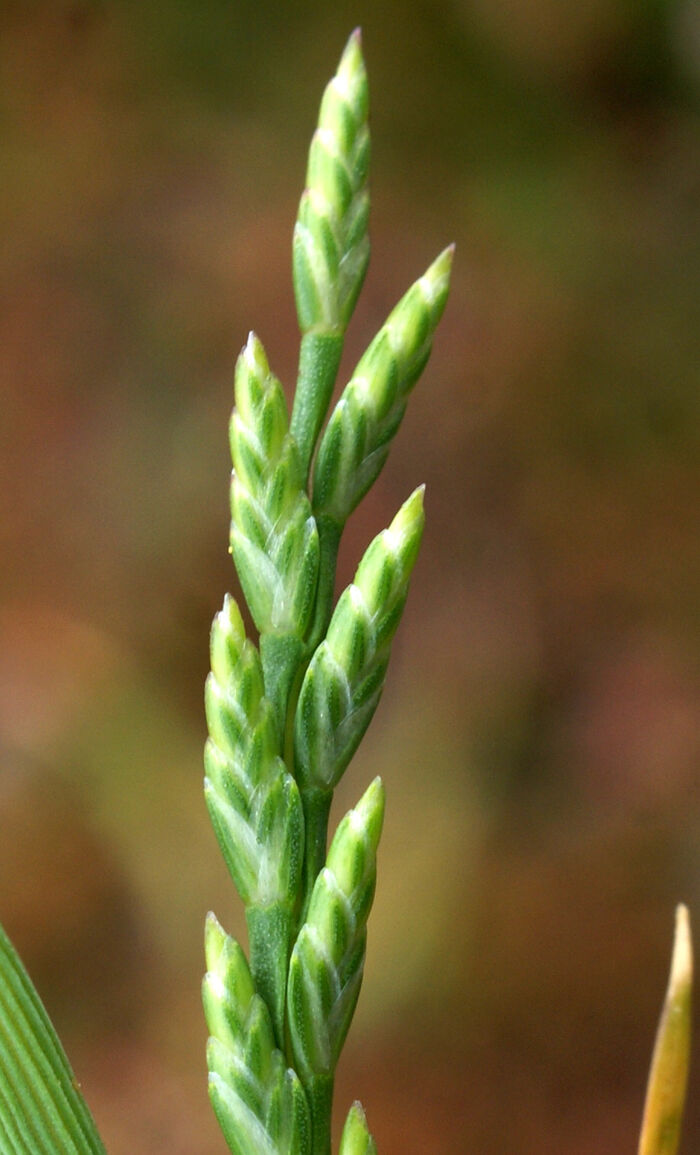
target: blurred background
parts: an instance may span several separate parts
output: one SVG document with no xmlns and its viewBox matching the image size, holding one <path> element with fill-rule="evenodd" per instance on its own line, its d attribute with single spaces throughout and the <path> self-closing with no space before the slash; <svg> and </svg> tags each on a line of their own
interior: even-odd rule
<svg viewBox="0 0 700 1155">
<path fill-rule="evenodd" d="M 227 549 L 228 424 L 235 357 L 253 326 L 288 389 L 294 381 L 298 343 L 290 273 L 291 233 L 320 96 L 352 28 L 362 23 L 372 98 L 373 261 L 347 342 L 343 379 L 396 300 L 447 242 L 457 241 L 454 287 L 429 363 L 381 480 L 347 527 L 339 579 L 348 582 L 363 548 L 418 482 L 427 482 L 427 532 L 378 717 L 338 792 L 335 819 L 380 771 L 387 785 L 388 807 L 363 993 L 337 1081 L 337 1125 L 359 1096 L 382 1154 L 615 1155 L 635 1150 L 651 1046 L 666 979 L 675 902 L 688 901 L 700 932 L 700 590 L 698 366 L 700 362 L 700 14 L 691 0 L 591 0 L 583 6 L 548 0 L 367 0 L 278 4 L 246 0 L 4 0 L 0 8 L 0 832 L 0 916 L 45 998 L 112 1155 L 216 1155 L 226 1150 L 206 1100 L 201 984 L 203 914 L 212 907 L 231 932 L 244 937 L 243 920 L 207 820 L 201 793 L 209 621 L 236 582 Z M 700 1065 L 697 1050 L 683 1152 L 700 1144 Z"/>
</svg>

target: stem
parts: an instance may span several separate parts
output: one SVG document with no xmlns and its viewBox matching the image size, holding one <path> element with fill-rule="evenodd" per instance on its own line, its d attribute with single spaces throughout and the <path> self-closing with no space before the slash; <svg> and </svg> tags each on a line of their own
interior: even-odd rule
<svg viewBox="0 0 700 1155">
<path fill-rule="evenodd" d="M 260 640 L 260 650 L 265 686 L 265 695 L 271 703 L 275 712 L 280 747 L 282 751 L 285 739 L 289 699 L 295 677 L 304 653 L 304 644 L 294 635 L 262 634 Z"/>
<path fill-rule="evenodd" d="M 291 915 L 287 907 L 281 903 L 268 906 L 251 906 L 246 911 L 250 950 L 250 967 L 257 991 L 266 1003 L 270 1011 L 278 1047 L 285 1053 L 285 1008 L 288 964 L 290 949 L 291 925 Z"/>
<path fill-rule="evenodd" d="M 343 526 L 326 514 L 318 514 L 317 521 L 320 554 L 318 582 L 315 607 L 307 649 L 309 653 L 313 653 L 325 634 L 332 612 L 338 552 Z"/>
<path fill-rule="evenodd" d="M 305 830 L 304 845 L 304 860 L 302 868 L 302 900 L 299 921 L 299 927 L 304 922 L 314 884 L 326 861 L 328 820 L 332 798 L 332 790 L 324 791 L 313 789 L 306 792 L 302 790 L 302 802 L 304 813 Z"/>
<path fill-rule="evenodd" d="M 299 370 L 290 426 L 290 430 L 297 444 L 303 469 L 303 474 L 306 482 L 318 434 L 327 411 L 337 374 L 343 346 L 343 335 L 336 333 L 319 333 L 311 331 L 305 334 L 301 340 Z"/>
<path fill-rule="evenodd" d="M 311 1114 L 312 1130 L 312 1140 L 311 1155 L 330 1155 L 331 1145 L 331 1118 L 334 1080 L 332 1075 L 318 1075 L 311 1078 L 305 1086 Z"/>
</svg>

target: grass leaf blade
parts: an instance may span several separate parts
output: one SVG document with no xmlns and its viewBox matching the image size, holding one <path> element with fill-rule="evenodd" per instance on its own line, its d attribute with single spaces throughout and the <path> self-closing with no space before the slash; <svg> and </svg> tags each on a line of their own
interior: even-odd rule
<svg viewBox="0 0 700 1155">
<path fill-rule="evenodd" d="M 676 923 L 672 959 L 668 986 L 657 1033 L 649 1076 L 638 1155 L 676 1155 L 679 1143 L 690 1061 L 692 980 L 693 976 L 693 950 L 688 909 L 680 904 L 676 911 Z"/>
<path fill-rule="evenodd" d="M 0 926 L 0 1150 L 6 1155 L 103 1155 L 104 1147 L 61 1045 L 40 999 L 22 963 L 4 931 Z"/>
</svg>

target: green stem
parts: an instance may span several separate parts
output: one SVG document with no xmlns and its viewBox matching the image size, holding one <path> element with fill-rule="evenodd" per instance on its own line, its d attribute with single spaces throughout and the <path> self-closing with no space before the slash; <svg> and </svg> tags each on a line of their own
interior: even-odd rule
<svg viewBox="0 0 700 1155">
<path fill-rule="evenodd" d="M 290 426 L 290 430 L 296 441 L 306 482 L 317 438 L 329 405 L 339 366 L 343 345 L 343 335 L 338 333 L 324 333 L 307 332 L 301 340 L 299 370 Z"/>
<path fill-rule="evenodd" d="M 343 529 L 343 525 L 327 515 L 321 513 L 317 516 L 320 556 L 318 581 L 315 608 L 307 647 L 307 651 L 312 654 L 324 636 L 332 614 L 336 572 L 339 545 Z"/>
<path fill-rule="evenodd" d="M 249 906 L 246 911 L 250 950 L 250 967 L 257 991 L 266 1003 L 270 1011 L 278 1047 L 285 1052 L 285 1010 L 288 962 L 290 953 L 291 915 L 285 904 L 276 903 L 269 906 Z"/>
<path fill-rule="evenodd" d="M 265 687 L 265 695 L 274 708 L 281 752 L 284 745 L 290 696 L 296 675 L 303 657 L 305 646 L 295 635 L 262 634 L 260 640 L 260 651 Z"/>
<path fill-rule="evenodd" d="M 304 813 L 305 834 L 304 841 L 304 860 L 302 870 L 302 899 L 299 926 L 304 922 L 313 886 L 326 861 L 328 821 L 332 797 L 332 790 L 325 791 L 313 789 L 306 792 L 302 791 L 302 802 Z"/>
<path fill-rule="evenodd" d="M 311 1114 L 312 1130 L 312 1138 L 311 1155 L 330 1155 L 331 1145 L 331 1120 L 334 1080 L 332 1075 L 318 1075 L 311 1078 L 305 1086 Z"/>
</svg>

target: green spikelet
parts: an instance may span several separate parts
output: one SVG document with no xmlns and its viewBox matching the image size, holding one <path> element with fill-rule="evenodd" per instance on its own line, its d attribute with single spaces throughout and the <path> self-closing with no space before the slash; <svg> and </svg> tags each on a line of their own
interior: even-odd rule
<svg viewBox="0 0 700 1155">
<path fill-rule="evenodd" d="M 346 589 L 339 600 L 324 640 L 315 652 L 303 681 L 295 721 L 295 748 L 297 777 L 303 790 L 329 791 L 335 786 L 355 751 L 372 717 L 382 692 L 392 642 L 406 599 L 410 576 L 417 556 L 424 524 L 422 486 L 404 503 L 389 527 L 374 539 L 359 565 L 353 584 Z"/>
<path fill-rule="evenodd" d="M 272 710 L 264 694 L 262 669 L 256 648 L 246 637 L 240 612 L 233 598 L 228 595 L 213 622 L 211 640 L 211 671 L 205 686 L 205 705 L 210 736 L 205 747 L 205 795 L 225 860 L 245 905 L 293 904 L 299 880 L 300 849 L 303 841 L 303 823 L 297 786 L 277 752 Z"/>
<path fill-rule="evenodd" d="M 289 433 L 286 403 L 280 383 L 270 371 L 265 352 L 257 337 L 252 332 L 237 362 L 235 381 L 235 405 L 230 424 L 231 455 L 234 469 L 231 492 L 231 548 L 245 598 L 261 638 L 261 650 L 267 695 L 275 708 L 280 739 L 284 730 L 289 690 L 303 653 L 304 639 L 314 605 L 318 572 L 319 552 L 318 536 L 294 439 Z"/>
<path fill-rule="evenodd" d="M 451 245 L 435 261 L 399 302 L 361 359 L 332 414 L 320 445 L 314 472 L 313 511 L 341 526 L 373 483 L 384 465 L 393 438 L 403 418 L 409 393 L 426 365 L 431 351 L 433 335 L 447 300 L 453 250 Z"/>
<path fill-rule="evenodd" d="M 299 377 L 292 418 L 292 430 L 298 442 L 304 467 L 308 468 L 316 438 L 328 406 L 342 350 L 343 336 L 361 288 L 369 259 L 367 174 L 369 165 L 368 88 L 359 30 L 349 39 L 336 74 L 327 87 L 321 105 L 317 128 L 310 148 L 305 189 L 300 202 L 293 243 L 293 279 L 302 340 Z"/>
<path fill-rule="evenodd" d="M 237 1155 L 310 1155 L 311 1135 L 308 1105 L 298 1078 L 286 1065 L 282 1053 L 277 1049 L 267 1006 L 256 990 L 243 953 L 237 943 L 223 931 L 211 913 L 207 920 L 205 939 L 207 971 L 203 984 L 203 1003 L 210 1036 L 207 1053 L 210 1098 L 230 1150 Z"/>
<path fill-rule="evenodd" d="M 377 1148 L 368 1130 L 365 1115 L 360 1103 L 355 1101 L 350 1110 L 342 1134 L 339 1155 L 377 1155 Z"/>
<path fill-rule="evenodd" d="M 422 486 L 403 505 L 389 527 L 373 539 L 359 566 L 353 582 L 340 597 L 324 640 L 316 649 L 303 680 L 295 717 L 295 773 L 301 789 L 305 823 L 304 890 L 307 896 L 324 861 L 332 792 L 353 755 L 370 722 L 382 694 L 392 639 L 403 611 L 410 577 L 420 544 L 424 522 Z"/>
<path fill-rule="evenodd" d="M 256 647 L 246 638 L 242 618 L 234 600 L 228 596 L 211 629 L 211 671 L 204 691 L 209 734 L 205 749 L 205 798 L 221 850 L 246 909 L 251 944 L 253 972 L 262 992 L 268 1000 L 278 1036 L 282 1040 L 286 973 L 292 914 L 299 882 L 303 842 L 303 814 L 297 785 L 278 755 L 273 712 L 264 694 L 262 669 Z"/>
<path fill-rule="evenodd" d="M 430 355 L 434 332 L 447 300 L 454 246 L 449 246 L 402 298 L 361 359 L 332 413 L 320 443 L 314 469 L 313 504 L 319 536 L 321 562 L 314 620 L 311 632 L 312 646 L 322 639 L 332 611 L 334 577 L 339 544 L 345 521 L 377 478 L 387 458 L 392 441 L 401 423 L 410 393 Z"/>
<path fill-rule="evenodd" d="M 326 1150 L 323 1139 L 330 1116 L 334 1071 L 358 998 L 363 972 L 366 941 L 366 923 L 374 894 L 376 878 L 376 856 L 383 820 L 385 792 L 378 777 L 370 786 L 356 807 L 341 821 L 329 849 L 326 865 L 315 881 L 305 922 L 300 931 L 292 953 L 289 970 L 288 1019 L 295 1064 L 308 1096 L 313 1121 L 314 1153 Z"/>
<path fill-rule="evenodd" d="M 235 407 L 231 419 L 230 436 L 233 467 L 231 546 L 245 596 L 259 634 L 289 634 L 303 639 L 313 605 L 318 561 L 316 529 L 300 471 L 297 448 L 289 433 L 285 398 L 280 383 L 270 370 L 262 344 L 252 332 L 237 362 L 235 382 Z"/>
<path fill-rule="evenodd" d="M 312 330 L 329 332 L 344 331 L 350 318 L 365 276 L 369 257 L 368 219 L 369 207 L 367 180 L 369 165 L 368 88 L 358 29 L 350 38 L 341 58 L 336 74 L 326 88 L 320 108 L 318 124 L 310 146 L 305 190 L 301 199 L 293 240 L 293 275 L 299 322 L 302 334 Z"/>
</svg>

